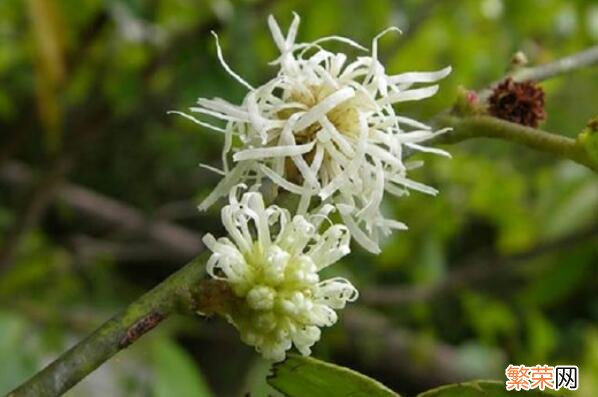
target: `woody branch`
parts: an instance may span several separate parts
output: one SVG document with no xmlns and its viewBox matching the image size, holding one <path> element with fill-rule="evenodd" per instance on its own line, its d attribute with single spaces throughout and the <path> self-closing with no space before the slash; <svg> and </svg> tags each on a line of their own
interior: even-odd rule
<svg viewBox="0 0 598 397">
<path fill-rule="evenodd" d="M 204 271 L 205 255 L 200 255 L 164 281 L 131 304 L 122 312 L 106 322 L 84 339 L 62 355 L 37 374 L 8 394 L 8 397 L 41 397 L 58 396 L 64 393 L 86 376 L 118 352 L 134 343 L 142 336 L 155 327 L 172 314 L 199 311 L 206 314 L 217 314 L 226 304 L 229 294 L 226 284 L 212 279 L 204 279 Z"/>
<path fill-rule="evenodd" d="M 523 145 L 535 150 L 552 154 L 569 159 L 598 173 L 598 164 L 592 159 L 584 146 L 577 140 L 558 134 L 548 132 L 538 129 L 528 127 L 487 115 L 481 115 L 460 117 L 449 115 L 443 115 L 438 117 L 436 121 L 437 125 L 444 127 L 450 127 L 454 129 L 427 142 L 434 144 L 453 144 L 469 139 L 482 137 L 499 139 Z"/>
</svg>

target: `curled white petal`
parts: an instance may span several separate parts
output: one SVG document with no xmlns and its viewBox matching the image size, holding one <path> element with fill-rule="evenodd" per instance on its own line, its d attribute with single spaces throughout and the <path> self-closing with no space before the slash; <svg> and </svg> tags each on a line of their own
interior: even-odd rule
<svg viewBox="0 0 598 397">
<path fill-rule="evenodd" d="M 397 93 L 391 94 L 387 97 L 380 100 L 378 103 L 382 105 L 400 102 L 412 101 L 424 99 L 432 96 L 436 94 L 438 90 L 438 85 L 434 85 L 432 86 L 396 92 Z"/>
<path fill-rule="evenodd" d="M 314 146 L 316 142 L 312 142 L 303 145 L 281 146 L 262 148 L 247 149 L 236 153 L 232 158 L 236 161 L 251 160 L 258 159 L 276 157 L 284 157 L 300 155 L 309 152 Z"/>
<path fill-rule="evenodd" d="M 255 89 L 241 77 L 230 68 L 224 59 L 220 45 L 218 35 L 213 31 L 210 33 L 215 37 L 217 50 L 217 55 L 220 62 L 224 69 L 234 78 L 239 82 L 250 90 Z"/>
<path fill-rule="evenodd" d="M 424 83 L 428 83 L 435 82 L 442 79 L 446 77 L 451 73 L 452 69 L 450 66 L 448 66 L 440 70 L 433 72 L 409 72 L 393 76 L 389 76 L 389 82 L 392 84 L 401 84 Z"/>
<path fill-rule="evenodd" d="M 204 127 L 212 130 L 226 133 L 227 131 L 224 129 L 220 127 L 215 126 L 209 123 L 204 122 L 194 117 L 183 112 L 177 111 L 168 111 L 167 114 L 176 114 L 188 119 L 195 123 Z"/>
</svg>

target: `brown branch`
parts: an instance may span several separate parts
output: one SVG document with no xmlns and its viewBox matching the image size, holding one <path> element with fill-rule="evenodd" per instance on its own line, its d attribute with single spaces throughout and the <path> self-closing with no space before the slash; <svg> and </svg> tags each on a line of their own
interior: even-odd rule
<svg viewBox="0 0 598 397">
<path fill-rule="evenodd" d="M 2 246 L 0 246 L 0 274 L 9 270 L 14 262 L 14 257 L 19 245 L 19 242 L 29 229 L 35 225 L 52 198 L 63 177 L 66 173 L 69 167 L 69 161 L 65 158 L 61 158 L 56 160 L 54 164 L 47 173 L 42 176 L 37 184 L 31 188 L 21 207 L 17 210 L 14 220 L 6 232 Z"/>
<path fill-rule="evenodd" d="M 109 257 L 118 263 L 142 263 L 146 266 L 151 263 L 155 263 L 161 265 L 174 264 L 178 267 L 181 259 L 187 256 L 177 251 L 175 252 L 157 244 L 148 244 L 147 239 L 141 239 L 138 241 L 129 241 L 123 242 L 96 238 L 88 235 L 78 234 L 68 238 L 68 246 L 74 253 L 76 259 L 86 263 L 97 260 L 98 258 Z"/>
<path fill-rule="evenodd" d="M 417 383 L 420 388 L 429 388 L 444 384 L 460 382 L 468 379 L 493 376 L 493 368 L 478 368 L 474 371 L 470 366 L 464 365 L 461 356 L 455 347 L 439 342 L 426 339 L 409 330 L 397 326 L 384 316 L 374 311 L 361 308 L 348 308 L 343 311 L 341 321 L 348 335 L 337 348 L 347 353 L 352 361 L 357 360 L 358 364 L 370 370 L 387 374 L 390 379 L 396 380 L 397 385 L 406 381 Z M 354 354 L 357 352 L 368 352 L 365 354 Z"/>
<path fill-rule="evenodd" d="M 69 183 L 63 183 L 56 186 L 55 198 L 65 204 L 83 216 L 97 220 L 110 227 L 117 228 L 132 234 L 147 237 L 151 242 L 160 246 L 163 250 L 180 259 L 188 260 L 198 254 L 203 248 L 200 235 L 187 229 L 166 221 L 150 221 L 142 212 L 135 208 L 118 201 L 85 188 Z M 32 173 L 25 164 L 17 162 L 9 162 L 0 168 L 0 180 L 18 186 L 26 186 L 30 184 L 33 178 Z"/>
</svg>

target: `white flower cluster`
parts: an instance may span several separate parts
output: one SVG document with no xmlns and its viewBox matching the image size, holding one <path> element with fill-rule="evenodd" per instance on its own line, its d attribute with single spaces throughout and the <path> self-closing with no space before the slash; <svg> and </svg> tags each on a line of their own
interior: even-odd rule
<svg viewBox="0 0 598 397">
<path fill-rule="evenodd" d="M 333 325 L 338 320 L 334 309 L 342 309 L 346 303 L 356 300 L 358 293 L 348 280 L 338 277 L 321 281 L 318 272 L 349 253 L 349 233 L 344 225 L 329 226 L 323 234 L 318 233 L 321 222 L 332 208 L 326 205 L 320 213 L 306 217 L 299 215 L 292 217 L 289 211 L 276 206 L 265 207 L 261 194 L 254 192 L 247 192 L 238 200 L 235 187 L 230 194 L 230 203 L 222 209 L 222 221 L 230 237 L 215 239 L 210 233 L 204 237 L 205 244 L 213 253 L 207 264 L 207 271 L 214 278 L 226 281 L 239 299 L 227 319 L 239 330 L 242 340 L 252 346 L 266 358 L 278 361 L 284 359 L 286 351 L 293 345 L 304 355 L 310 355 L 310 347 L 320 339 L 320 327 Z"/>
<path fill-rule="evenodd" d="M 407 170 L 417 165 L 403 163 L 403 147 L 449 156 L 444 151 L 419 144 L 447 130 L 434 131 L 421 122 L 395 114 L 393 104 L 427 98 L 435 94 L 439 86 L 412 87 L 421 83 L 432 83 L 447 76 L 451 71 L 450 67 L 434 72 L 412 72 L 389 76 L 377 57 L 377 42 L 380 37 L 396 28 L 387 29 L 373 39 L 370 55 L 358 57 L 350 63 L 346 54 L 329 52 L 320 45 L 327 41 L 338 41 L 363 51 L 367 49 L 347 38 L 336 36 L 324 37 L 309 43 L 295 43 L 300 19 L 296 14 L 285 37 L 272 15 L 268 22 L 274 40 L 281 54 L 272 64 L 280 67 L 277 76 L 256 89 L 232 71 L 224 61 L 217 41 L 218 56 L 225 69 L 250 90 L 240 106 L 218 98 L 212 99 L 200 98 L 192 112 L 224 121 L 226 126 L 220 127 L 181 113 L 201 125 L 226 134 L 223 155 L 223 179 L 199 207 L 205 210 L 238 183 L 259 184 L 264 177 L 281 188 L 301 196 L 297 213 L 304 214 L 309 210 L 312 199 L 334 204 L 356 241 L 372 253 L 379 253 L 379 238 L 395 229 L 406 229 L 403 223 L 382 217 L 380 208 L 384 192 L 399 196 L 411 189 L 434 195 L 437 190 L 407 178 Z M 228 164 L 231 153 L 234 165 Z"/>
<path fill-rule="evenodd" d="M 449 156 L 446 152 L 420 144 L 445 130 L 434 131 L 421 122 L 396 114 L 393 104 L 423 99 L 436 94 L 438 85 L 417 86 L 438 81 L 450 73 L 450 67 L 434 72 L 412 72 L 389 76 L 377 56 L 378 38 L 395 28 L 384 30 L 372 40 L 371 54 L 348 61 L 347 54 L 328 52 L 321 45 L 327 41 L 337 41 L 367 52 L 366 48 L 344 37 L 330 36 L 308 43 L 296 43 L 300 18 L 296 14 L 286 36 L 271 15 L 268 22 L 274 40 L 281 54 L 272 64 L 279 68 L 277 76 L 255 89 L 226 65 L 216 34 L 217 54 L 225 70 L 249 90 L 241 105 L 236 105 L 219 98 L 200 98 L 191 111 L 224 122 L 220 126 L 177 112 L 203 126 L 224 133 L 223 170 L 211 168 L 224 177 L 199 207 L 205 210 L 220 197 L 229 195 L 229 204 L 222 209 L 222 221 L 230 237 L 216 239 L 208 233 L 203 240 L 212 253 L 206 269 L 212 277 L 228 283 L 236 298 L 226 317 L 239 331 L 242 339 L 267 358 L 281 361 L 293 344 L 305 356 L 320 337 L 320 328 L 334 324 L 337 319 L 336 311 L 357 298 L 357 290 L 345 279 L 337 277 L 321 281 L 318 272 L 348 254 L 351 236 L 367 250 L 378 254 L 380 236 L 406 227 L 403 223 L 383 217 L 380 207 L 385 192 L 398 196 L 406 194 L 411 189 L 434 195 L 437 190 L 407 178 L 407 171 L 418 165 L 403 162 L 405 148 Z M 267 179 L 277 192 L 280 188 L 299 196 L 299 203 L 294 216 L 288 210 L 275 206 L 266 207 L 259 189 Z M 335 209 L 340 215 L 343 224 L 331 225 L 321 232 L 322 221 Z M 238 197 L 239 188 L 248 188 L 247 192 Z"/>
</svg>

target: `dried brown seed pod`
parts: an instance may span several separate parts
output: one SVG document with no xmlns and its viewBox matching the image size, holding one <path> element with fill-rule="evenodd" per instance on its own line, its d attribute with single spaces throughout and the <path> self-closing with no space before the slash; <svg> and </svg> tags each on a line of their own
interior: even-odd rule
<svg viewBox="0 0 598 397">
<path fill-rule="evenodd" d="M 499 118 L 534 128 L 538 126 L 540 122 L 546 118 L 546 113 L 544 107 L 544 90 L 533 81 L 515 82 L 510 76 L 496 86 L 488 100 L 488 112 L 492 115 Z"/>
</svg>

